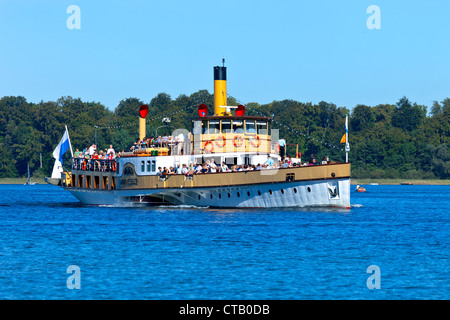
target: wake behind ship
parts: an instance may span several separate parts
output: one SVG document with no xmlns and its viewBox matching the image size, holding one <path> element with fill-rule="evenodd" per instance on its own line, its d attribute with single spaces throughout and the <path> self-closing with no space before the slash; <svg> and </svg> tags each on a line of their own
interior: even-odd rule
<svg viewBox="0 0 450 320">
<path fill-rule="evenodd" d="M 327 162 L 318 164 L 303 165 L 298 153 L 288 160 L 285 156 L 284 149 L 285 141 L 273 139 L 272 118 L 260 116 L 245 116 L 245 106 L 227 106 L 226 66 L 215 66 L 214 71 L 214 115 L 207 115 L 208 107 L 202 103 L 198 108 L 198 116 L 192 119 L 190 130 L 175 131 L 173 136 L 180 138 L 168 144 L 149 144 L 129 152 L 121 152 L 113 159 L 73 158 L 72 170 L 62 172 L 62 154 L 71 146 L 67 130 L 54 153 L 56 161 L 52 176 L 47 182 L 59 185 L 85 204 L 92 205 L 118 205 L 131 204 L 154 205 L 185 205 L 219 207 L 258 208 L 324 206 L 350 208 L 350 163 Z M 139 121 L 139 141 L 146 141 L 146 119 L 149 106 L 143 105 L 138 109 Z M 164 171 L 160 168 L 178 168 L 171 172 Z M 346 140 L 348 143 L 348 133 L 346 129 Z"/>
</svg>

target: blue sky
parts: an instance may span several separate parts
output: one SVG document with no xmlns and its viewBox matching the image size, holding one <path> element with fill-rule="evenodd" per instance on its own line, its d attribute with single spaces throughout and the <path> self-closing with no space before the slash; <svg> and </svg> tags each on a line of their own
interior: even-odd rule
<svg viewBox="0 0 450 320">
<path fill-rule="evenodd" d="M 47 0 L 38 1 L 12 0 L 0 0 L 0 96 L 21 95 L 31 102 L 54 101 L 62 96 L 80 97 L 84 101 L 98 101 L 113 110 L 123 98 L 136 97 L 147 103 L 160 92 L 166 92 L 174 98 L 181 94 L 190 94 L 202 89 L 213 91 L 213 66 L 221 64 L 221 59 L 226 58 L 228 93 L 244 103 L 253 102 L 265 103 L 286 99 L 317 103 L 322 100 L 350 108 L 358 104 L 376 105 L 383 103 L 395 103 L 404 96 L 417 103 L 431 106 L 433 100 L 440 101 L 450 96 L 450 1 L 442 0 L 418 1 L 386 1 L 376 0 L 326 1 L 204 0 L 150 0 L 146 1 L 92 0 L 85 1 Z M 381 29 L 368 29 L 366 22 L 371 15 L 365 12 L 370 5 L 377 5 L 381 11 Z M 66 20 L 71 16 L 66 11 L 70 5 L 79 5 L 81 29 L 67 29 Z"/>
</svg>

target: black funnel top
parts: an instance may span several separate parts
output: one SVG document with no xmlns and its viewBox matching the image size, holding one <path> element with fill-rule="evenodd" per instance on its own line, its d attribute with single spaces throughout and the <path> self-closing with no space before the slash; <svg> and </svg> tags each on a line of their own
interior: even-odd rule
<svg viewBox="0 0 450 320">
<path fill-rule="evenodd" d="M 226 80 L 226 67 L 215 66 L 214 69 L 214 80 Z"/>
</svg>

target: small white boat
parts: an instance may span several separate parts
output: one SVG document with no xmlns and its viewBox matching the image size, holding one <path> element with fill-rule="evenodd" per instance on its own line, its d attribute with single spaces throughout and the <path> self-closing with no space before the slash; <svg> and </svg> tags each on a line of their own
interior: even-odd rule
<svg viewBox="0 0 450 320">
<path fill-rule="evenodd" d="M 38 183 L 34 182 L 31 182 L 30 171 L 29 166 L 29 162 L 27 162 L 27 182 L 23 184 L 26 185 L 35 185 Z"/>
</svg>

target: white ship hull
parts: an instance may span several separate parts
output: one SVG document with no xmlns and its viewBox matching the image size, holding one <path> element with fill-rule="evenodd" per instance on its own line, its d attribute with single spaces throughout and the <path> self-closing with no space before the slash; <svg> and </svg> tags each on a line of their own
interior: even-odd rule
<svg viewBox="0 0 450 320">
<path fill-rule="evenodd" d="M 350 208 L 350 178 L 331 179 L 277 183 L 204 188 L 197 188 L 145 189 L 123 190 L 96 190 L 81 188 L 65 188 L 83 204 L 94 205 L 102 205 L 121 206 L 133 204 L 150 205 L 186 205 L 225 208 L 231 207 L 244 208 L 268 208 L 301 207 L 320 206 Z"/>
</svg>

